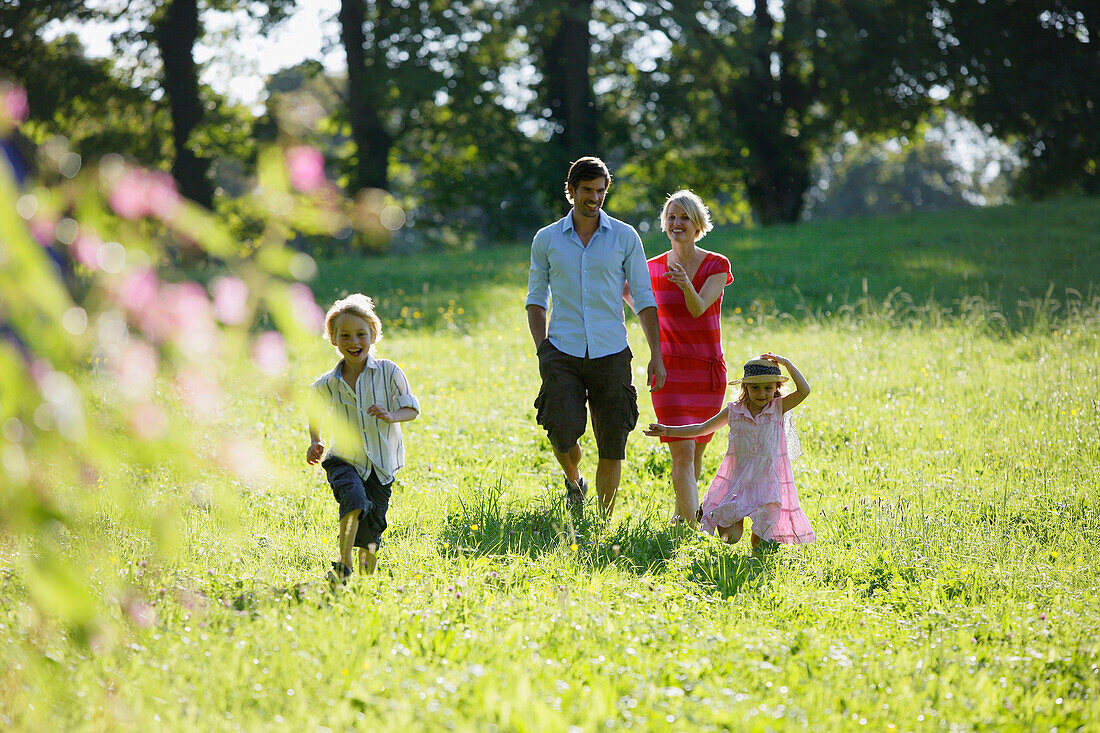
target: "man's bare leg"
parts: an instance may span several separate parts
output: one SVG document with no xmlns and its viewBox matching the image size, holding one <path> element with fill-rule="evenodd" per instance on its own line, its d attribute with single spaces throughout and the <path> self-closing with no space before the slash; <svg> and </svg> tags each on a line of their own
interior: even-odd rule
<svg viewBox="0 0 1100 733">
<path fill-rule="evenodd" d="M 605 459 L 601 458 L 598 461 L 595 479 L 596 488 L 600 503 L 601 509 L 605 517 L 610 518 L 614 507 L 614 503 L 621 478 L 621 471 L 622 461 L 615 459 Z"/>
</svg>

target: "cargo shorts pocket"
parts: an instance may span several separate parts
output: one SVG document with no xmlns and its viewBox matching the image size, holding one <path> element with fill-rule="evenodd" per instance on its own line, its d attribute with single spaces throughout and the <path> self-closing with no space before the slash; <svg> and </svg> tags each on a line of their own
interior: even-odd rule
<svg viewBox="0 0 1100 733">
<path fill-rule="evenodd" d="M 631 384 L 628 383 L 624 385 L 624 393 L 622 409 L 623 427 L 628 431 L 632 430 L 636 427 L 639 417 L 638 398 L 637 389 Z"/>
<path fill-rule="evenodd" d="M 545 428 L 549 428 L 549 422 L 550 416 L 547 408 L 548 396 L 547 384 L 544 383 L 540 388 L 539 392 L 534 401 L 533 405 L 536 411 L 536 422 Z"/>
</svg>

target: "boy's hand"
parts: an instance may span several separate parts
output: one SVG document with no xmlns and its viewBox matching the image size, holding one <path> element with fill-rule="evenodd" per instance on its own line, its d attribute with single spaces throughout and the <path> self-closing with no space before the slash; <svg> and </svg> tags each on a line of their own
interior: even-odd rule
<svg viewBox="0 0 1100 733">
<path fill-rule="evenodd" d="M 652 423 L 647 428 L 643 430 L 643 434 L 649 437 L 666 437 L 668 434 L 668 428 L 662 424 Z"/>
<path fill-rule="evenodd" d="M 368 414 L 378 419 L 388 423 L 394 423 L 395 419 L 393 414 L 382 406 L 377 404 L 373 404 L 367 410 Z"/>
<path fill-rule="evenodd" d="M 324 445 L 319 441 L 314 441 L 307 450 L 307 462 L 312 465 L 318 463 L 324 452 Z"/>
</svg>

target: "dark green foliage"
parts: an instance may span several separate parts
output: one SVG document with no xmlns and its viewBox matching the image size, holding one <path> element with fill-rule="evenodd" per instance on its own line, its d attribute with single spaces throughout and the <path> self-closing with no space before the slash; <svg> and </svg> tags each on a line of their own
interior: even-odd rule
<svg viewBox="0 0 1100 733">
<path fill-rule="evenodd" d="M 1088 0 L 984 2 L 977 0 L 949 0 L 932 4 L 947 58 L 945 83 L 953 89 L 947 103 L 999 136 L 1022 140 L 1027 167 L 1020 183 L 1021 190 L 1037 198 L 1059 191 L 1097 193 L 1100 189 L 1100 137 L 1096 132 L 1100 127 L 1100 7 Z"/>
</svg>

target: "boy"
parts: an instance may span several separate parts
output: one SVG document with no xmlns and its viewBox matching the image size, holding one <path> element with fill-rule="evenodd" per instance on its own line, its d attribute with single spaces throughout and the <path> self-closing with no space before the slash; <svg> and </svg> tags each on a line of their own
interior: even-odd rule
<svg viewBox="0 0 1100 733">
<path fill-rule="evenodd" d="M 354 564 L 354 547 L 359 547 L 360 573 L 373 574 L 377 563 L 377 550 L 384 530 L 394 475 L 404 464 L 404 447 L 399 423 L 413 420 L 421 413 L 418 399 L 412 394 L 406 376 L 394 361 L 375 358 L 375 344 L 382 338 L 382 328 L 369 297 L 356 293 L 334 303 L 325 317 L 326 336 L 342 357 L 335 367 L 312 384 L 309 405 L 309 429 L 311 442 L 306 455 L 308 464 L 321 463 L 340 509 L 339 534 L 340 561 L 334 562 L 327 578 L 333 585 L 346 583 Z M 331 440 L 327 455 L 319 434 L 322 422 L 331 428 Z"/>
</svg>

